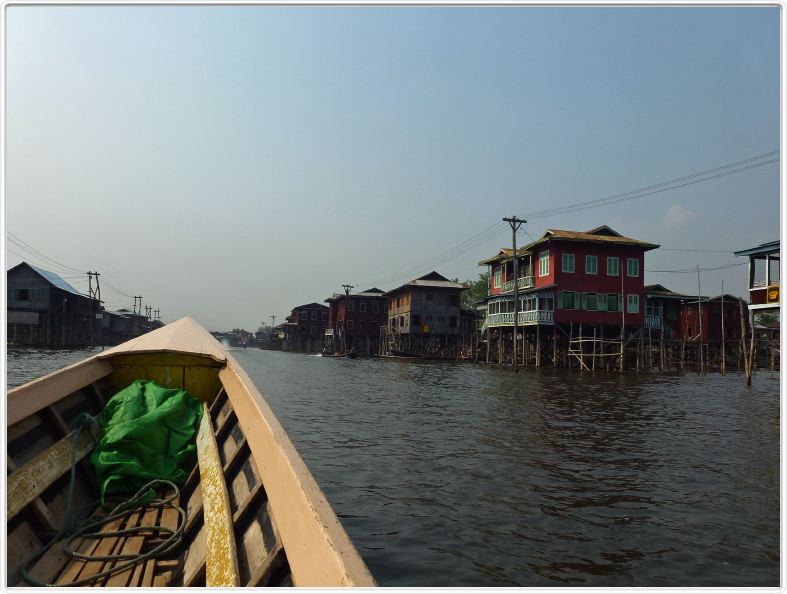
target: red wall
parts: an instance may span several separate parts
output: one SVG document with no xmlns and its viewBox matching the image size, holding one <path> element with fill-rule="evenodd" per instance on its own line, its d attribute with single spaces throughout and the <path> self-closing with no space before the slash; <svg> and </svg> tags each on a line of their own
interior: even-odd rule
<svg viewBox="0 0 787 594">
<path fill-rule="evenodd" d="M 621 325 L 622 319 L 621 312 L 613 312 L 557 309 L 557 292 L 562 290 L 584 292 L 623 294 L 625 306 L 628 294 L 639 294 L 639 313 L 625 313 L 625 325 L 634 327 L 644 325 L 645 296 L 644 291 L 644 252 L 642 248 L 627 246 L 618 246 L 584 242 L 568 242 L 556 240 L 537 247 L 533 254 L 533 273 L 536 288 L 547 287 L 556 284 L 554 291 L 555 321 L 561 323 L 576 323 Z M 540 252 L 549 249 L 549 274 L 545 276 L 538 276 L 538 259 Z M 617 256 L 619 260 L 619 275 L 609 277 L 606 272 L 606 260 L 607 256 Z M 565 252 L 575 256 L 575 273 L 562 273 L 562 256 Z M 595 255 L 598 259 L 598 273 L 594 275 L 585 273 L 585 255 Z M 635 277 L 627 277 L 627 258 L 637 258 L 639 262 L 639 275 Z M 491 288 L 491 295 L 502 294 L 502 285 L 507 280 L 504 273 L 500 289 Z M 501 265 L 496 262 L 491 268 L 490 283 L 494 278 L 494 270 Z M 621 277 L 623 284 L 621 291 Z"/>
</svg>

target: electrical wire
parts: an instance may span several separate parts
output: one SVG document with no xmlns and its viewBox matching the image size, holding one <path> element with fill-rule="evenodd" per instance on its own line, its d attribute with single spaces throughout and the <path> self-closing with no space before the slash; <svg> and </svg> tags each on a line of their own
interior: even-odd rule
<svg viewBox="0 0 787 594">
<path fill-rule="evenodd" d="M 698 268 L 674 270 L 652 270 L 646 269 L 645 272 L 656 273 L 677 273 L 684 274 L 697 273 L 697 271 L 712 271 L 726 269 L 744 265 L 748 264 L 748 262 L 739 262 L 741 263 L 736 263 L 724 265 L 716 267 L 706 268 Z"/>
<path fill-rule="evenodd" d="M 64 264 L 53 259 L 39 251 L 23 240 L 9 231 L 7 231 L 7 239 L 21 249 L 46 261 L 48 261 L 62 268 L 73 272 L 84 273 L 84 271 Z"/>
<path fill-rule="evenodd" d="M 692 185 L 738 173 L 780 161 L 779 157 L 756 163 L 751 162 L 778 154 L 780 149 L 774 151 L 711 169 L 640 188 L 634 190 L 597 199 L 530 213 L 525 217 L 529 219 L 539 218 L 598 207 L 656 194 Z M 739 168 L 732 171 L 723 171 L 735 167 Z M 738 167 L 747 163 L 753 163 L 745 167 Z M 693 179 L 702 176 L 708 176 L 701 179 Z M 707 174 L 721 172 L 714 175 Z M 690 179 L 694 181 L 684 182 Z"/>
</svg>

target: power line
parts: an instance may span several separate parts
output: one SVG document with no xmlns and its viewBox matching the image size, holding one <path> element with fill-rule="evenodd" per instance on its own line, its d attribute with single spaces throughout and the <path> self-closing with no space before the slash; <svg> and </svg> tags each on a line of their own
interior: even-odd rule
<svg viewBox="0 0 787 594">
<path fill-rule="evenodd" d="M 479 232 L 469 238 L 463 242 L 412 269 L 383 277 L 373 281 L 368 281 L 360 284 L 366 285 L 387 284 L 410 278 L 417 273 L 427 271 L 453 259 L 487 242 L 497 235 L 503 230 L 503 226 L 502 222 L 495 222 L 494 224 Z"/>
<path fill-rule="evenodd" d="M 779 157 L 756 163 L 751 162 L 778 154 L 781 150 L 775 150 L 765 154 L 700 172 L 630 191 L 602 198 L 549 209 L 528 214 L 527 218 L 541 218 L 557 214 L 561 214 L 613 204 L 677 189 L 738 173 L 780 161 Z M 730 171 L 723 171 L 734 167 L 740 168 Z M 702 176 L 708 176 L 701 179 L 692 179 Z M 751 163 L 744 167 L 739 166 Z M 714 175 L 707 175 L 714 172 Z M 684 181 L 690 179 L 694 181 Z"/>
<path fill-rule="evenodd" d="M 9 231 L 7 231 L 8 239 L 18 247 L 29 253 L 52 263 L 65 269 L 80 273 L 84 273 L 84 271 L 64 264 L 53 259 L 39 251 L 23 240 Z"/>
<path fill-rule="evenodd" d="M 683 274 L 696 273 L 697 270 L 704 271 L 710 271 L 726 269 L 748 264 L 748 262 L 740 262 L 738 263 L 729 264 L 716 267 L 706 268 L 698 268 L 675 270 L 650 270 L 646 269 L 645 272 L 658 273 L 679 273 Z"/>
<path fill-rule="evenodd" d="M 693 252 L 710 253 L 720 253 L 731 254 L 735 251 L 731 250 L 719 250 L 699 249 L 677 248 L 667 248 L 661 247 L 657 249 L 665 251 Z"/>
</svg>

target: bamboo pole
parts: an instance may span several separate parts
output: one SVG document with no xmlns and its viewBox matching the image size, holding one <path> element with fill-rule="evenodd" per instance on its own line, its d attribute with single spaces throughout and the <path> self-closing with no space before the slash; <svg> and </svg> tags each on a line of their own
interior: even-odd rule
<svg viewBox="0 0 787 594">
<path fill-rule="evenodd" d="M 741 298 L 739 298 L 739 305 L 741 330 L 742 353 L 744 361 L 744 367 L 746 379 L 746 386 L 751 388 L 751 355 L 750 350 L 747 354 L 746 342 L 745 339 L 746 329 L 745 316 L 743 302 Z M 752 347 L 753 345 L 754 335 L 753 326 L 752 329 Z"/>
</svg>

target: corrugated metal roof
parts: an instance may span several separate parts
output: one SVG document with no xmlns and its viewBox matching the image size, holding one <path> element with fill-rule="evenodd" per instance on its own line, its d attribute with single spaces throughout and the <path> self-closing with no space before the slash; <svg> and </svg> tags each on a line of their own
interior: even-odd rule
<svg viewBox="0 0 787 594">
<path fill-rule="evenodd" d="M 780 241 L 775 241 L 764 243 L 756 247 L 734 252 L 734 256 L 743 256 L 765 254 L 769 254 L 778 253 L 780 250 Z"/>
<path fill-rule="evenodd" d="M 462 285 L 447 279 L 435 271 L 413 280 L 387 292 L 386 294 L 390 294 L 404 288 L 413 286 L 422 287 L 457 289 L 463 290 L 467 288 Z"/>
<path fill-rule="evenodd" d="M 618 235 L 600 234 L 589 232 L 584 232 L 555 229 L 548 229 L 541 238 L 522 249 L 526 249 L 533 245 L 553 239 L 560 239 L 574 241 L 587 241 L 597 243 L 608 243 L 620 245 L 626 245 L 642 247 L 646 249 L 654 249 L 659 247 L 659 245 L 646 242 Z M 605 226 L 596 229 L 601 229 L 617 233 Z"/>
<path fill-rule="evenodd" d="M 58 275 L 53 272 L 37 267 L 25 262 L 28 266 L 57 288 L 75 295 L 86 297 L 88 296 L 78 291 Z"/>
<path fill-rule="evenodd" d="M 532 253 L 532 248 L 542 243 L 552 240 L 583 241 L 640 247 L 646 250 L 657 249 L 659 245 L 646 242 L 622 236 L 606 225 L 584 232 L 554 229 L 547 229 L 540 238 L 516 250 L 519 256 Z M 513 250 L 509 248 L 501 248 L 496 255 L 487 259 L 480 261 L 478 265 L 487 265 L 498 261 L 512 258 Z"/>
</svg>

